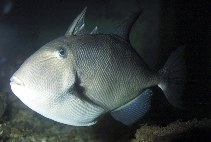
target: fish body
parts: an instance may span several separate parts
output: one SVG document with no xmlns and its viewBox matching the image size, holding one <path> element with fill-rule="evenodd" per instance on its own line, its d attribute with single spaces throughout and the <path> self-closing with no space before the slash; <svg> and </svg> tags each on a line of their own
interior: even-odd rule
<svg viewBox="0 0 211 142">
<path fill-rule="evenodd" d="M 148 69 L 148 68 L 141 58 L 129 44 L 118 37 L 114 35 L 98 34 L 94 35 L 90 35 L 80 36 L 73 38 L 69 41 L 74 45 L 77 43 L 78 46 L 73 46 L 72 50 L 75 61 L 74 65 L 78 75 L 81 81 L 81 86 L 83 86 L 87 93 L 87 96 L 93 101 L 98 103 L 102 106 L 108 110 L 112 110 L 122 105 L 136 97 L 138 95 L 146 88 L 157 84 L 160 82 L 160 78 L 158 74 Z M 81 40 L 87 42 L 80 42 Z"/>
<path fill-rule="evenodd" d="M 168 89 L 167 85 L 169 76 L 168 71 L 170 69 L 169 65 L 176 60 L 174 57 L 182 54 L 182 50 L 177 50 L 159 72 L 152 71 L 144 62 L 131 45 L 128 38 L 131 27 L 141 13 L 136 13 L 126 20 L 118 27 L 116 31 L 110 34 L 102 34 L 97 32 L 97 27 L 89 34 L 83 34 L 84 24 L 84 16 L 86 11 L 86 7 L 74 21 L 64 36 L 58 38 L 48 43 L 42 47 L 36 52 L 28 58 L 14 74 L 11 78 L 11 88 L 14 93 L 19 99 L 33 110 L 48 118 L 52 119 L 61 123 L 77 126 L 88 126 L 96 123 L 100 117 L 107 113 L 111 113 L 115 119 L 129 126 L 144 115 L 150 107 L 150 101 L 152 93 L 149 87 L 158 85 L 164 92 L 169 102 L 176 106 L 180 105 L 180 94 L 171 93 L 173 89 Z M 125 117 L 129 112 L 133 112 L 127 120 Z M 183 72 L 177 75 L 184 77 Z"/>
</svg>

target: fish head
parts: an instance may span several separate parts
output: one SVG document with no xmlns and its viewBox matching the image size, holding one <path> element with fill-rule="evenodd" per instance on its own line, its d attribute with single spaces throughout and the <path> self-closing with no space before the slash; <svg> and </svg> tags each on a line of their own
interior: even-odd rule
<svg viewBox="0 0 211 142">
<path fill-rule="evenodd" d="M 41 94 L 43 95 L 39 97 L 53 99 L 51 95 L 49 94 L 62 93 L 63 93 L 68 90 L 68 89 L 74 82 L 74 75 L 73 68 L 69 65 L 67 64 L 71 64 L 71 54 L 68 53 L 68 49 L 65 45 L 65 44 L 60 42 L 56 40 L 45 45 L 40 49 L 28 58 L 14 74 L 11 80 L 12 85 L 19 85 L 20 87 L 29 88 L 36 94 Z M 40 95 L 36 95 L 37 97 Z"/>
<path fill-rule="evenodd" d="M 33 110 L 48 118 L 52 119 L 59 122 L 71 125 L 78 126 L 85 126 L 90 125 L 95 123 L 96 119 L 99 115 L 103 113 L 103 109 L 81 99 L 78 87 L 74 87 L 77 85 L 80 86 L 80 84 L 75 84 L 77 83 L 76 78 L 76 71 L 74 67 L 74 57 L 71 51 L 71 47 L 69 46 L 68 41 L 70 37 L 61 37 L 45 45 L 40 49 L 28 58 L 14 74 L 11 78 L 11 88 L 14 94 L 25 104 Z"/>
</svg>

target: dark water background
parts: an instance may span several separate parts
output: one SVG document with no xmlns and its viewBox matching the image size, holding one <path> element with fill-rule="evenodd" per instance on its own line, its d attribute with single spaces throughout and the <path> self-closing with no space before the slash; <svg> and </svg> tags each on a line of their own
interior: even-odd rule
<svg viewBox="0 0 211 142">
<path fill-rule="evenodd" d="M 113 31 L 118 24 L 128 16 L 140 9 L 144 11 L 134 26 L 130 36 L 131 42 L 137 51 L 151 68 L 157 70 L 164 64 L 170 53 L 178 47 L 184 45 L 186 46 L 185 55 L 188 71 L 187 84 L 184 99 L 191 112 L 187 113 L 180 112 L 178 117 L 173 115 L 171 119 L 182 119 L 210 117 L 211 96 L 210 74 L 211 76 L 211 56 L 210 52 L 211 44 L 211 22 L 209 1 L 193 1 L 189 0 L 185 1 L 169 0 L 110 0 L 34 0 L 1 0 L 0 3 L 0 92 L 7 94 L 12 94 L 9 85 L 9 77 L 16 71 L 23 61 L 44 44 L 64 34 L 72 21 L 81 11 L 86 6 L 88 7 L 86 15 L 86 26 L 90 31 L 97 25 L 100 32 L 109 33 Z M 154 101 L 155 107 L 154 112 L 161 112 L 162 116 L 158 116 L 160 122 L 164 119 L 169 120 L 169 115 L 167 116 L 165 111 L 159 109 L 165 101 L 162 93 L 158 88 L 153 88 L 159 97 L 155 97 Z M 175 113 L 170 111 L 171 115 Z M 106 119 L 104 123 L 108 123 Z"/>
</svg>

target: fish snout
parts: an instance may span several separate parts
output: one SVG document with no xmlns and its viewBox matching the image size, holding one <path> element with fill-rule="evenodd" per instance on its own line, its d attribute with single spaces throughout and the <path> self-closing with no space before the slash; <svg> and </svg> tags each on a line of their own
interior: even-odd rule
<svg viewBox="0 0 211 142">
<path fill-rule="evenodd" d="M 14 84 L 17 85 L 24 87 L 25 85 L 23 81 L 17 77 L 13 76 L 10 78 L 10 85 Z"/>
</svg>

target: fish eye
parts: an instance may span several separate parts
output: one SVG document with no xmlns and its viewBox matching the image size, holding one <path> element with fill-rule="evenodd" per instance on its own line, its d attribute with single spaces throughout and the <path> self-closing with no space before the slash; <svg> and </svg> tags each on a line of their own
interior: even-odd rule
<svg viewBox="0 0 211 142">
<path fill-rule="evenodd" d="M 58 50 L 57 48 L 58 57 L 61 58 L 66 58 L 67 54 L 66 49 L 62 47 L 61 46 Z"/>
</svg>

